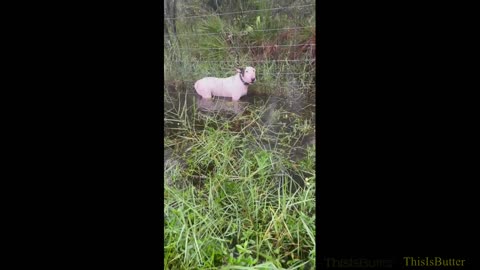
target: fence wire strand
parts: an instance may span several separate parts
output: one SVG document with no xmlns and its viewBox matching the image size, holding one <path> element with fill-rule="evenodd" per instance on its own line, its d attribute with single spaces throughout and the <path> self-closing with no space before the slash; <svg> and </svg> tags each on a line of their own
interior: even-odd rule
<svg viewBox="0 0 480 270">
<path fill-rule="evenodd" d="M 218 32 L 216 33 L 213 32 L 209 33 L 192 33 L 180 34 L 176 34 L 176 36 L 206 36 L 223 34 L 228 35 L 240 35 L 245 33 L 243 32 L 234 32 L 236 33 L 230 32 Z M 305 29 L 309 28 L 312 29 L 316 26 L 307 26 L 303 27 L 293 27 L 279 28 L 275 28 L 259 30 L 252 30 L 249 32 L 266 32 L 271 31 L 290 30 Z M 165 33 L 164 37 L 170 36 L 166 34 Z"/>
<path fill-rule="evenodd" d="M 249 46 L 229 47 L 192 47 L 178 48 L 176 49 L 183 50 L 211 50 L 218 49 L 216 50 L 227 49 L 232 49 L 251 48 L 266 48 L 285 47 L 292 47 L 305 46 L 307 47 L 312 46 L 316 46 L 316 44 L 307 44 L 289 45 L 274 44 L 272 45 L 253 46 Z"/>
<path fill-rule="evenodd" d="M 286 9 L 295 8 L 299 8 L 311 6 L 315 6 L 315 4 L 307 4 L 305 5 L 301 5 L 286 7 L 282 7 L 265 9 L 251 10 L 235 12 L 222 13 L 218 14 L 199 15 L 193 16 L 188 16 L 165 18 L 163 19 L 168 20 L 172 20 L 181 19 L 196 18 L 214 16 L 219 16 L 235 14 L 239 14 L 255 12 L 262 11 L 275 10 Z"/>
<path fill-rule="evenodd" d="M 311 74 L 303 72 L 291 73 L 274 72 L 270 73 L 263 73 L 257 72 L 256 75 L 265 77 L 266 76 L 274 76 L 279 77 L 283 75 L 311 75 Z M 208 73 L 211 74 L 213 73 Z"/>
<path fill-rule="evenodd" d="M 252 60 L 252 62 L 261 63 L 266 62 L 270 63 L 281 62 L 312 62 L 316 59 L 297 59 L 295 60 Z M 186 62 L 190 63 L 194 62 L 211 63 L 230 63 L 233 61 L 212 61 L 194 60 L 177 60 L 171 62 Z"/>
</svg>

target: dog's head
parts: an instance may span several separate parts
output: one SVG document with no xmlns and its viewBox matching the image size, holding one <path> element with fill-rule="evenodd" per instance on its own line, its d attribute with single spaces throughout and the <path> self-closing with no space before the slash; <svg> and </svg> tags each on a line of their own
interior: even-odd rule
<svg viewBox="0 0 480 270">
<path fill-rule="evenodd" d="M 236 71 L 241 74 L 241 76 L 244 82 L 251 84 L 255 82 L 256 78 L 255 72 L 256 72 L 255 68 L 248 66 L 244 68 L 237 68 Z"/>
</svg>

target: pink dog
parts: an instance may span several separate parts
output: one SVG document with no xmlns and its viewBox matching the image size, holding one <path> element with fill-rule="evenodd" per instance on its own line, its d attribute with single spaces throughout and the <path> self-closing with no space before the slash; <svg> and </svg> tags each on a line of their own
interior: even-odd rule
<svg viewBox="0 0 480 270">
<path fill-rule="evenodd" d="M 233 101 L 237 101 L 243 96 L 247 94 L 248 86 L 256 81 L 255 74 L 255 69 L 249 66 L 244 69 L 236 69 L 238 74 L 227 78 L 222 78 L 208 77 L 201 79 L 196 82 L 194 86 L 197 93 L 205 99 L 209 99 L 213 96 L 227 97 L 231 97 Z"/>
</svg>

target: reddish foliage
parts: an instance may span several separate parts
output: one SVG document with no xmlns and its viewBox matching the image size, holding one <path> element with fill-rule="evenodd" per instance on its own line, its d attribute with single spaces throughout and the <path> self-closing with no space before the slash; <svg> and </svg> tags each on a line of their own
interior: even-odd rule
<svg viewBox="0 0 480 270">
<path fill-rule="evenodd" d="M 300 48 L 301 53 L 308 54 L 309 52 L 311 60 L 312 59 L 315 60 L 316 45 L 315 34 L 314 32 L 313 36 L 308 39 Z"/>
<path fill-rule="evenodd" d="M 286 55 L 288 59 L 293 60 L 297 59 L 303 55 L 308 55 L 311 59 L 315 60 L 315 43 L 315 33 L 309 38 L 305 41 L 291 47 L 287 46 L 278 47 L 278 44 L 286 44 L 285 40 L 286 41 L 293 39 L 295 39 L 295 34 L 296 34 L 294 29 L 290 29 L 279 34 L 275 40 L 262 44 L 261 47 L 251 49 L 251 52 L 256 60 L 275 59 L 282 58 L 282 61 Z"/>
</svg>

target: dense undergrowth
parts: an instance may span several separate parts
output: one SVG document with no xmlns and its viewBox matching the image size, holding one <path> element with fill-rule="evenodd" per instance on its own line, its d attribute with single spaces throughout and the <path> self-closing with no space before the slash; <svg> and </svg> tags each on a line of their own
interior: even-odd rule
<svg viewBox="0 0 480 270">
<path fill-rule="evenodd" d="M 164 214 L 165 220 L 164 235 L 164 269 L 307 269 L 315 264 L 315 144 L 304 140 L 314 133 L 314 124 L 282 109 L 269 110 L 267 105 L 247 106 L 242 114 L 206 114 L 197 110 L 194 104 L 189 107 L 185 101 L 165 113 L 165 128 L 168 135 L 163 139 L 166 151 L 165 165 Z M 299 156 L 297 149 L 304 150 Z"/>
</svg>

